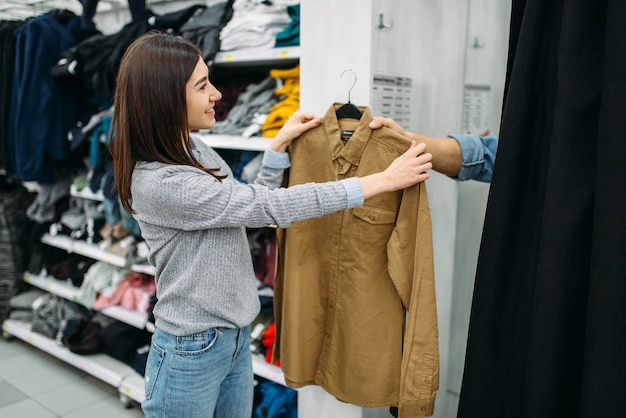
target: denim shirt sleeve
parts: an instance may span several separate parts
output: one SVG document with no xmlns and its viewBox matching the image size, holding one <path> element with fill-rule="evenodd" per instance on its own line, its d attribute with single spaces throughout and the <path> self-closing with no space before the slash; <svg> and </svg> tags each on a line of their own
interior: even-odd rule
<svg viewBox="0 0 626 418">
<path fill-rule="evenodd" d="M 347 209 L 348 209 L 363 205 L 364 201 L 364 197 L 362 188 L 358 177 L 352 177 L 346 179 L 340 180 L 346 191 L 347 196 L 348 200 L 347 205 Z"/>
<path fill-rule="evenodd" d="M 286 169 L 290 167 L 290 158 L 288 152 L 277 152 L 270 149 L 267 149 L 264 153 L 262 165 L 272 168 L 277 169 Z"/>
<path fill-rule="evenodd" d="M 498 138 L 493 135 L 481 136 L 473 134 L 456 134 L 448 136 L 456 139 L 461 148 L 463 162 L 457 180 L 475 180 L 483 182 L 489 182 L 491 181 L 496 155 L 498 143 Z"/>
</svg>

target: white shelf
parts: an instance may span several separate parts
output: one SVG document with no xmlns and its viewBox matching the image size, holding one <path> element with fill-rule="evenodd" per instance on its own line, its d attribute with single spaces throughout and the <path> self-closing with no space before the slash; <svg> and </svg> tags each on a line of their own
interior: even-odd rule
<svg viewBox="0 0 626 418">
<path fill-rule="evenodd" d="M 252 354 L 253 370 L 254 374 L 277 383 L 287 386 L 284 377 L 284 375 L 280 367 L 270 364 L 266 362 L 263 356 L 256 354 Z"/>
<path fill-rule="evenodd" d="M 82 305 L 84 304 L 77 295 L 78 293 L 78 289 L 69 283 L 40 276 L 27 273 L 25 273 L 23 278 L 25 282 L 30 284 L 45 291 Z"/>
<path fill-rule="evenodd" d="M 73 366 L 89 374 L 118 389 L 123 387 L 126 394 L 126 388 L 123 384 L 128 379 L 136 380 L 138 378 L 142 380 L 138 373 L 130 366 L 102 353 L 96 353 L 85 356 L 79 355 L 70 351 L 65 346 L 59 345 L 56 341 L 36 332 L 30 331 L 31 323 L 8 319 L 3 322 L 3 333 L 12 335 Z M 134 390 L 128 392 L 129 397 L 140 403 L 143 397 Z M 143 389 L 139 392 L 143 393 Z"/>
<path fill-rule="evenodd" d="M 24 276 L 24 281 L 49 293 L 54 294 L 63 298 L 85 306 L 90 309 L 94 308 L 86 305 L 78 296 L 79 289 L 72 285 L 52 278 L 26 273 Z M 148 314 L 142 312 L 130 310 L 118 305 L 112 305 L 99 311 L 110 317 L 123 322 L 140 329 L 146 328 Z"/>
<path fill-rule="evenodd" d="M 146 328 L 148 314 L 137 311 L 130 310 L 119 305 L 112 305 L 105 308 L 98 310 L 109 317 L 113 318 L 128 324 L 136 328 L 141 329 Z"/>
<path fill-rule="evenodd" d="M 137 373 L 126 377 L 122 382 L 118 389 L 120 393 L 140 403 L 145 399 L 144 378 Z"/>
<path fill-rule="evenodd" d="M 70 253 L 74 253 L 98 260 L 120 267 L 124 267 L 126 263 L 125 257 L 100 249 L 97 245 L 78 240 L 74 240 L 67 236 L 63 235 L 57 235 L 53 236 L 49 234 L 43 234 L 41 241 L 45 244 L 50 245 L 65 250 Z"/>
<path fill-rule="evenodd" d="M 262 151 L 268 150 L 272 138 L 258 137 L 254 137 L 246 138 L 241 136 L 231 135 L 224 135 L 205 133 L 198 133 L 197 136 L 205 143 L 213 148 L 241 150 Z"/>
<path fill-rule="evenodd" d="M 300 59 L 300 46 L 292 46 L 290 47 L 275 48 L 269 49 L 250 48 L 228 51 L 221 51 L 217 53 L 214 61 L 214 65 L 219 66 L 237 66 L 260 65 L 275 65 L 295 63 Z"/>
<path fill-rule="evenodd" d="M 147 264 L 133 264 L 135 265 L 131 265 L 130 269 L 133 271 L 150 275 L 154 276 L 156 272 L 155 267 L 151 265 Z"/>
<path fill-rule="evenodd" d="M 86 187 L 78 191 L 75 185 L 73 183 L 70 187 L 70 195 L 73 196 L 87 199 L 91 200 L 100 201 L 100 202 L 104 200 L 104 196 L 102 190 L 98 190 L 97 193 L 93 193 L 89 187 Z"/>
<path fill-rule="evenodd" d="M 150 332 L 154 333 L 156 329 L 154 323 L 148 321 L 146 324 L 146 330 L 148 330 Z"/>
<path fill-rule="evenodd" d="M 111 264 L 118 267 L 125 267 L 127 259 L 124 257 L 99 248 L 96 244 L 90 244 L 84 241 L 78 240 L 74 240 L 67 236 L 63 235 L 59 235 L 53 236 L 49 234 L 43 234 L 41 241 L 45 244 L 50 245 L 67 251 L 71 253 L 74 253 Z M 154 267 L 150 265 L 131 265 L 129 269 L 151 275 L 155 275 L 156 272 Z"/>
</svg>

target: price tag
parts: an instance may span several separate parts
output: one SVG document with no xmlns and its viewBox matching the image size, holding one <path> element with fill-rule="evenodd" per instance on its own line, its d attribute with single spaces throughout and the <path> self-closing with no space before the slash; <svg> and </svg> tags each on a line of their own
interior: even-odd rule
<svg viewBox="0 0 626 418">
<path fill-rule="evenodd" d="M 287 58 L 289 53 L 288 54 L 288 50 L 284 50 L 279 53 L 279 58 Z"/>
<path fill-rule="evenodd" d="M 233 60 L 233 56 L 232 54 L 228 54 L 224 57 L 224 61 L 227 62 L 229 62 Z"/>
</svg>

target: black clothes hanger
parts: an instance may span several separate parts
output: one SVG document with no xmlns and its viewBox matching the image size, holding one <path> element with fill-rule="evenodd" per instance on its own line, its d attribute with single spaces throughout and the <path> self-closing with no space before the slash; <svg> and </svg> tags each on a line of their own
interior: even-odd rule
<svg viewBox="0 0 626 418">
<path fill-rule="evenodd" d="M 362 117 L 362 113 L 358 107 L 350 102 L 347 102 L 339 107 L 336 111 L 337 118 L 350 118 L 358 120 Z"/>
<path fill-rule="evenodd" d="M 348 102 L 336 109 L 336 114 L 337 118 L 348 118 L 360 120 L 362 114 L 361 110 L 355 105 L 351 103 L 350 98 L 350 93 L 352 89 L 356 83 L 357 79 L 355 74 L 351 69 L 347 69 L 341 74 L 340 79 L 344 75 L 346 71 L 350 71 L 354 76 L 354 81 L 348 92 Z"/>
</svg>

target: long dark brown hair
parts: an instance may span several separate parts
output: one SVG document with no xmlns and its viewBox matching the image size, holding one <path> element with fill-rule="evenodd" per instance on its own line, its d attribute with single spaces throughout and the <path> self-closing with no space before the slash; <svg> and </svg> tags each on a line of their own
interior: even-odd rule
<svg viewBox="0 0 626 418">
<path fill-rule="evenodd" d="M 226 177 L 215 174 L 220 169 L 202 167 L 191 151 L 186 104 L 186 83 L 191 76 L 201 56 L 201 51 L 189 41 L 179 36 L 152 31 L 137 39 L 128 47 L 122 58 L 117 76 L 109 151 L 113 157 L 114 174 L 118 194 L 124 210 L 130 214 L 134 213 L 132 206 L 131 183 L 132 173 L 137 161 L 157 161 L 169 164 L 194 166 L 220 179 Z"/>
</svg>

